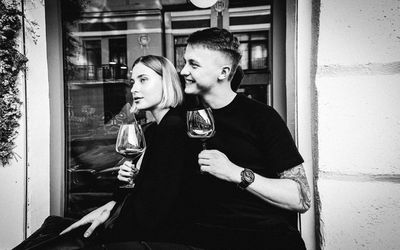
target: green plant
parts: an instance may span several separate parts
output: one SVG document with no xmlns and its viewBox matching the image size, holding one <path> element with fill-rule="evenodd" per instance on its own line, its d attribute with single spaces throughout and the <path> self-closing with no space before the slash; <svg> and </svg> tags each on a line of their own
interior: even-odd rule
<svg viewBox="0 0 400 250">
<path fill-rule="evenodd" d="M 0 3 L 0 89 L 0 161 L 3 166 L 9 163 L 10 160 L 17 155 L 13 151 L 15 145 L 14 141 L 18 132 L 17 129 L 19 126 L 19 120 L 21 116 L 21 101 L 19 97 L 18 80 L 18 75 L 26 69 L 27 58 L 17 50 L 17 38 L 22 26 L 23 14 L 19 9 L 17 3 L 14 1 L 6 4 L 3 0 Z"/>
</svg>

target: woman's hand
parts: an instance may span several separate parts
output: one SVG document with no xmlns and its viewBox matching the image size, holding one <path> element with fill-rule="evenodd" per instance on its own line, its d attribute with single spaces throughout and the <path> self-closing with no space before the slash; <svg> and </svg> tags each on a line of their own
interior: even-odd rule
<svg viewBox="0 0 400 250">
<path fill-rule="evenodd" d="M 138 170 L 135 168 L 135 164 L 134 164 L 128 160 L 127 160 L 119 167 L 118 176 L 117 175 L 118 180 L 129 183 L 131 183 Z"/>
<path fill-rule="evenodd" d="M 232 182 L 236 182 L 236 183 L 240 182 L 240 172 L 244 169 L 232 163 L 225 154 L 217 150 L 204 150 L 199 153 L 199 157 L 198 162 L 200 166 L 201 171 L 206 172 L 218 178 Z"/>
<path fill-rule="evenodd" d="M 74 223 L 60 233 L 60 235 L 68 232 L 83 225 L 87 224 L 91 224 L 89 228 L 85 231 L 84 236 L 85 238 L 89 237 L 98 226 L 102 224 L 109 218 L 111 210 L 112 210 L 116 203 L 115 201 L 111 201 L 106 204 L 101 207 L 100 207 L 81 218 L 80 220 Z"/>
<path fill-rule="evenodd" d="M 117 178 L 121 181 L 129 183 L 131 183 L 135 177 L 138 173 L 144 156 L 144 154 L 142 154 L 137 162 L 136 166 L 129 160 L 125 160 L 124 162 L 120 167 Z"/>
</svg>

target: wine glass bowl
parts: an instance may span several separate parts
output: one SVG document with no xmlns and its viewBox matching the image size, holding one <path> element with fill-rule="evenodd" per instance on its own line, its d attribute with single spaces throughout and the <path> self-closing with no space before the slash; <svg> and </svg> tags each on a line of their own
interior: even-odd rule
<svg viewBox="0 0 400 250">
<path fill-rule="evenodd" d="M 132 188 L 134 185 L 134 179 L 138 171 L 136 164 L 141 155 L 145 152 L 146 144 L 144 134 L 141 127 L 137 122 L 134 122 L 129 124 L 122 124 L 119 129 L 115 148 L 117 152 L 132 161 L 135 166 L 133 170 L 133 177 L 127 185 L 121 186 L 121 188 Z"/>
<path fill-rule="evenodd" d="M 187 111 L 187 133 L 189 137 L 193 138 L 197 138 L 202 140 L 203 149 L 206 149 L 206 140 L 212 137 L 215 133 L 215 124 L 211 108 L 205 108 L 203 109 L 193 110 Z"/>
</svg>

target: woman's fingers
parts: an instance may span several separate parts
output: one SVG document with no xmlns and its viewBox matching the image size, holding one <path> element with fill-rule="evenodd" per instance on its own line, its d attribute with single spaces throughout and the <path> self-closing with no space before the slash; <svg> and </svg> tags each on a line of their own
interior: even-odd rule
<svg viewBox="0 0 400 250">
<path fill-rule="evenodd" d="M 118 172 L 118 177 L 117 175 L 118 180 L 125 182 L 129 182 L 133 176 L 133 170 L 130 168 L 125 167 L 127 166 L 121 166 L 119 171 Z"/>
<path fill-rule="evenodd" d="M 119 170 L 120 172 L 129 173 L 133 173 L 133 169 L 134 165 L 130 166 L 122 165 L 121 167 L 120 165 L 120 170 Z"/>
<path fill-rule="evenodd" d="M 198 160 L 198 164 L 201 165 L 210 165 L 210 160 L 209 159 L 199 158 Z"/>
<path fill-rule="evenodd" d="M 118 172 L 118 176 L 125 177 L 123 178 L 128 178 L 133 176 L 133 171 L 132 169 L 128 170 L 124 170 L 120 169 Z"/>
<path fill-rule="evenodd" d="M 132 168 L 136 165 L 134 164 L 129 160 L 128 160 L 126 161 L 125 161 L 123 165 L 120 166 L 125 166 L 129 168 L 129 167 Z"/>
<path fill-rule="evenodd" d="M 86 222 L 82 219 L 74 223 L 60 233 L 60 235 L 64 234 L 76 228 L 77 228 L 82 225 L 86 224 Z"/>
<path fill-rule="evenodd" d="M 85 231 L 84 236 L 85 238 L 89 237 L 98 226 L 102 224 L 109 218 L 110 213 L 111 212 L 107 210 L 103 210 L 103 211 L 100 215 L 100 216 L 95 219 L 92 223 L 90 227 Z"/>
<path fill-rule="evenodd" d="M 122 165 L 121 165 L 119 170 L 118 173 L 118 177 L 117 175 L 118 180 L 125 182 L 131 182 L 132 178 L 135 174 L 135 173 L 134 169 L 135 165 L 128 161 L 127 161 Z"/>
<path fill-rule="evenodd" d="M 130 179 L 132 179 L 127 177 L 123 177 L 120 175 L 117 176 L 118 180 L 119 180 L 123 182 L 130 182 Z"/>
<path fill-rule="evenodd" d="M 90 227 L 85 231 L 84 236 L 86 238 L 90 236 L 93 232 L 101 223 L 96 219 L 97 220 L 94 220 Z"/>
</svg>

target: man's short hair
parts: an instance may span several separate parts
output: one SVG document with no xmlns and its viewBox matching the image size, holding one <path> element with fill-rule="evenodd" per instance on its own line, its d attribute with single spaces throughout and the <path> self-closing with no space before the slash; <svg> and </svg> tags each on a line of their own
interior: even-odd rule
<svg viewBox="0 0 400 250">
<path fill-rule="evenodd" d="M 191 46 L 199 45 L 211 50 L 218 51 L 222 52 L 231 59 L 232 63 L 232 68 L 228 80 L 231 80 L 239 64 L 241 57 L 241 53 L 239 49 L 240 44 L 238 40 L 232 33 L 225 29 L 217 28 L 214 27 L 197 31 L 191 34 L 187 40 L 187 44 Z"/>
</svg>

